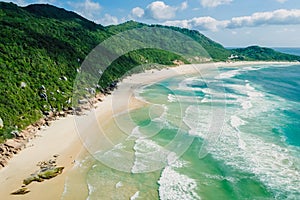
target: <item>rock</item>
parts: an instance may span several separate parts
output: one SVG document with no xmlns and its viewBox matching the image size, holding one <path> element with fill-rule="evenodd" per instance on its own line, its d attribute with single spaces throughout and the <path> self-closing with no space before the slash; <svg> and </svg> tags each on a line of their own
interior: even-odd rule
<svg viewBox="0 0 300 200">
<path fill-rule="evenodd" d="M 96 92 L 95 88 L 90 88 L 89 91 L 90 94 L 95 94 Z"/>
<path fill-rule="evenodd" d="M 36 127 L 39 127 L 45 124 L 46 123 L 45 119 L 41 119 L 34 124 Z"/>
<path fill-rule="evenodd" d="M 47 101 L 48 98 L 46 93 L 42 93 L 41 92 L 40 97 Z"/>
<path fill-rule="evenodd" d="M 23 184 L 25 185 L 29 185 L 31 183 L 35 181 L 38 182 L 40 182 L 45 181 L 37 175 L 33 175 L 23 180 Z"/>
<path fill-rule="evenodd" d="M 39 163 L 41 169 L 37 173 L 33 174 L 29 177 L 23 180 L 23 184 L 26 185 L 28 185 L 33 182 L 41 182 L 45 180 L 45 179 L 49 179 L 53 178 L 62 173 L 64 167 L 54 167 L 56 162 L 55 160 L 51 160 L 48 162 L 43 162 Z"/>
<path fill-rule="evenodd" d="M 62 172 L 64 168 L 65 167 L 56 167 L 56 168 L 45 170 L 47 171 L 43 171 L 39 173 L 38 172 L 38 177 L 42 179 L 50 179 L 62 173 Z"/>
<path fill-rule="evenodd" d="M 11 195 L 22 195 L 26 194 L 30 192 L 31 191 L 26 188 L 27 187 L 22 187 L 24 188 L 19 189 L 14 192 L 11 193 Z"/>
<path fill-rule="evenodd" d="M 46 89 L 44 85 L 41 85 L 40 90 L 46 90 Z"/>
<path fill-rule="evenodd" d="M 0 129 L 2 129 L 4 127 L 4 123 L 1 117 L 0 120 Z"/>
<path fill-rule="evenodd" d="M 80 104 L 84 104 L 88 103 L 88 100 L 86 99 L 81 99 L 83 100 L 78 100 L 79 105 Z"/>
<path fill-rule="evenodd" d="M 16 150 L 21 150 L 24 146 L 24 144 L 22 143 L 20 143 L 12 139 L 10 139 L 6 141 L 4 145 L 10 148 L 12 148 Z"/>
<path fill-rule="evenodd" d="M 46 123 L 46 126 L 49 126 L 53 123 L 50 121 L 46 121 L 45 125 Z"/>
<path fill-rule="evenodd" d="M 14 136 L 14 138 L 20 137 L 20 134 L 18 130 L 14 130 L 9 133 Z"/>
<path fill-rule="evenodd" d="M 173 63 L 175 65 L 183 65 L 185 63 L 183 61 L 179 60 L 174 60 Z"/>
<path fill-rule="evenodd" d="M 68 114 L 71 115 L 75 114 L 74 113 L 74 111 L 73 110 L 69 110 L 65 112 Z"/>
<path fill-rule="evenodd" d="M 5 167 L 7 164 L 8 163 L 4 156 L 3 155 L 1 159 L 0 157 L 0 167 Z"/>
<path fill-rule="evenodd" d="M 49 117 L 53 117 L 53 115 L 54 115 L 52 111 L 45 111 L 43 112 L 45 116 Z"/>
<path fill-rule="evenodd" d="M 67 81 L 68 80 L 66 76 L 62 76 L 61 79 L 65 81 Z"/>
<path fill-rule="evenodd" d="M 67 104 L 71 104 L 72 102 L 71 98 L 69 98 L 66 102 Z"/>
<path fill-rule="evenodd" d="M 23 135 L 23 138 L 26 138 L 30 136 L 31 134 L 28 128 L 27 129 L 22 131 L 21 135 Z"/>
<path fill-rule="evenodd" d="M 28 85 L 24 82 L 21 82 L 20 87 L 22 88 L 24 88 Z"/>
</svg>

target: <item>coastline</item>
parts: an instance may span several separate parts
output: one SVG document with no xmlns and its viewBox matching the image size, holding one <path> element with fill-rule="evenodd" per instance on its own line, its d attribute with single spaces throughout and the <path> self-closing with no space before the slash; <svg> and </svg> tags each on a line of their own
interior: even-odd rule
<svg viewBox="0 0 300 200">
<path fill-rule="evenodd" d="M 5 199 L 59 199 L 64 189 L 64 183 L 69 171 L 74 165 L 74 160 L 78 160 L 78 155 L 82 153 L 87 153 L 78 134 L 75 119 L 76 116 L 68 116 L 53 122 L 51 126 L 37 132 L 37 137 L 25 145 L 28 146 L 8 161 L 8 165 L 4 168 L 0 169 L 0 195 Z M 146 104 L 134 97 L 134 89 L 141 86 L 157 82 L 161 80 L 179 75 L 197 73 L 197 72 L 215 67 L 236 67 L 245 65 L 282 64 L 298 64 L 300 63 L 282 62 L 264 62 L 259 61 L 255 62 L 213 63 L 190 65 L 183 65 L 175 67 L 170 67 L 159 70 L 154 69 L 127 77 L 119 84 L 117 89 L 110 95 L 105 97 L 103 101 L 96 104 L 94 109 L 88 111 L 86 115 L 78 117 L 89 122 L 86 125 L 92 128 L 98 126 L 97 121 L 108 121 L 112 119 L 114 115 L 125 111 L 135 109 Z M 38 168 L 36 164 L 41 161 L 50 159 L 55 154 L 59 154 L 57 161 L 59 166 L 64 166 L 65 168 L 62 174 L 50 180 L 45 181 L 42 183 L 31 183 L 28 187 L 31 192 L 22 196 L 13 196 L 9 194 L 21 186 L 22 180 L 26 178 Z M 90 119 L 96 117 L 97 120 L 91 121 Z"/>
</svg>

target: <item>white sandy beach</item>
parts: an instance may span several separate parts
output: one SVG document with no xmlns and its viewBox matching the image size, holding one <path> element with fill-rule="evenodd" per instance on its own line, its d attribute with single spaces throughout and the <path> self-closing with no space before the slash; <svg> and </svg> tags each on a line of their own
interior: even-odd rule
<svg viewBox="0 0 300 200">
<path fill-rule="evenodd" d="M 58 120 L 52 123 L 52 125 L 37 133 L 37 137 L 28 143 L 26 148 L 12 158 L 9 162 L 8 166 L 0 170 L 0 199 L 10 200 L 11 199 L 28 199 L 32 200 L 39 199 L 47 200 L 60 199 L 62 192 L 63 194 L 65 180 L 74 164 L 73 160 L 79 160 L 78 155 L 86 151 L 78 134 L 78 127 L 76 123 L 77 120 L 82 120 L 88 129 L 98 129 L 99 123 L 111 120 L 113 116 L 124 111 L 139 108 L 145 104 L 134 97 L 134 90 L 144 85 L 150 84 L 171 77 L 184 74 L 202 73 L 207 69 L 217 67 L 232 67 L 244 65 L 271 64 L 292 64 L 290 63 L 266 62 L 238 62 L 234 63 L 213 63 L 193 65 L 186 65 L 158 70 L 150 70 L 143 73 L 133 75 L 124 79 L 118 86 L 112 95 L 105 97 L 104 101 L 97 104 L 95 109 L 80 117 L 70 116 Z M 14 196 L 9 194 L 20 188 L 23 180 L 38 169 L 36 165 L 38 162 L 50 159 L 55 153 L 60 155 L 57 160 L 59 166 L 64 166 L 65 168 L 62 174 L 50 180 L 45 181 L 41 183 L 32 183 L 27 187 L 31 192 L 21 196 Z"/>
</svg>

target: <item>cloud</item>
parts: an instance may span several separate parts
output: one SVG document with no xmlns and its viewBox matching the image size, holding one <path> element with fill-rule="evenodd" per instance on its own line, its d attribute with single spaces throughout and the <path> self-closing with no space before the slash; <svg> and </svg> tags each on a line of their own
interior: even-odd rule
<svg viewBox="0 0 300 200">
<path fill-rule="evenodd" d="M 190 19 L 181 20 L 167 21 L 164 23 L 165 25 L 176 26 L 193 29 L 204 30 L 217 31 L 224 28 L 233 29 L 247 27 L 255 27 L 267 25 L 293 25 L 300 24 L 300 9 L 295 9 L 289 10 L 282 9 L 269 12 L 260 12 L 254 13 L 249 16 L 235 17 L 229 20 L 218 20 L 214 18 L 210 17 L 201 17 Z"/>
<path fill-rule="evenodd" d="M 186 1 L 184 2 L 182 2 L 179 8 L 180 10 L 184 10 L 188 8 L 188 2 Z"/>
<path fill-rule="evenodd" d="M 37 3 L 49 4 L 53 4 L 56 3 L 56 0 L 38 0 Z"/>
<path fill-rule="evenodd" d="M 157 1 L 153 2 L 146 7 L 146 12 L 147 17 L 158 20 L 165 20 L 170 19 L 175 17 L 176 12 L 177 8 L 170 6 L 166 4 L 162 1 Z"/>
<path fill-rule="evenodd" d="M 289 0 L 275 0 L 280 3 L 284 3 Z"/>
<path fill-rule="evenodd" d="M 287 10 L 285 9 L 280 9 L 275 11 L 267 12 L 259 12 L 255 13 L 250 16 L 236 17 L 231 19 L 231 21 L 227 28 L 253 27 L 264 25 L 283 25 L 300 24 L 300 10 L 298 9 Z"/>
<path fill-rule="evenodd" d="M 151 3 L 144 9 L 137 7 L 142 14 L 142 10 L 144 11 L 144 15 L 142 15 L 146 18 L 158 20 L 167 20 L 171 19 L 175 17 L 177 12 L 180 11 L 186 10 L 188 7 L 188 2 L 186 1 L 182 2 L 180 5 L 176 6 L 167 5 L 165 2 L 161 1 L 155 1 Z M 135 8 L 134 8 L 136 13 L 138 10 Z M 132 9 L 132 16 L 134 16 L 133 11 Z"/>
<path fill-rule="evenodd" d="M 219 21 L 211 17 L 197 17 L 199 18 L 195 18 L 188 20 L 183 20 L 167 21 L 166 20 L 165 25 L 174 26 L 179 26 L 185 28 L 203 30 L 217 31 L 220 29 L 224 28 L 228 25 L 229 21 L 223 20 L 225 21 Z"/>
<path fill-rule="evenodd" d="M 119 21 L 117 17 L 107 14 L 105 14 L 104 17 L 98 20 L 96 20 L 96 23 L 100 24 L 105 26 L 114 24 L 115 25 L 119 23 Z"/>
<path fill-rule="evenodd" d="M 231 3 L 233 0 L 201 0 L 201 5 L 204 7 L 216 7 L 220 5 L 227 4 Z"/>
<path fill-rule="evenodd" d="M 19 6 L 26 6 L 30 4 L 24 0 L 2 0 L 5 2 L 11 2 L 17 4 Z"/>
<path fill-rule="evenodd" d="M 131 14 L 134 18 L 135 17 L 139 18 L 143 17 L 145 13 L 144 9 L 143 9 L 139 7 L 136 7 L 132 9 Z"/>
<path fill-rule="evenodd" d="M 82 2 L 75 2 L 77 3 L 71 2 L 67 2 L 70 6 L 74 8 L 75 12 L 76 12 L 84 17 L 89 19 L 92 20 L 96 20 L 98 15 L 99 15 L 101 10 L 101 6 L 98 2 L 94 2 L 91 0 L 86 0 Z"/>
</svg>

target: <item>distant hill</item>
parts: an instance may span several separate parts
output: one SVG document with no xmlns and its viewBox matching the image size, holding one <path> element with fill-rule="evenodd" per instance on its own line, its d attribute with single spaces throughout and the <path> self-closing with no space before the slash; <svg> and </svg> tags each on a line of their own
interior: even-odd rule
<svg viewBox="0 0 300 200">
<path fill-rule="evenodd" d="M 20 7 L 12 3 L 0 2 L 0 81 L 0 117 L 3 121 L 4 128 L 0 128 L 0 142 L 11 137 L 11 130 L 22 129 L 42 117 L 44 112 L 51 110 L 61 110 L 66 107 L 70 107 L 69 101 L 72 96 L 73 83 L 82 62 L 91 50 L 104 40 L 122 31 L 145 27 L 159 27 L 177 31 L 188 36 L 203 46 L 214 61 L 225 61 L 232 54 L 236 54 L 245 60 L 300 60 L 299 57 L 282 54 L 270 49 L 255 47 L 243 49 L 228 50 L 221 45 L 209 39 L 197 31 L 179 28 L 156 25 L 148 25 L 131 21 L 118 25 L 104 27 L 88 20 L 73 12 L 47 4 L 36 4 L 25 7 Z M 166 65 L 172 65 L 174 60 L 180 60 L 188 63 L 189 61 L 173 53 L 155 49 L 145 49 L 128 53 L 114 62 L 103 76 L 99 83 L 104 88 L 137 65 L 147 63 L 158 63 Z M 168 36 L 161 35 L 161 39 Z"/>
<path fill-rule="evenodd" d="M 240 60 L 247 60 L 251 61 L 255 60 L 274 61 L 297 61 L 299 60 L 299 56 L 282 53 L 279 52 L 272 49 L 263 47 L 255 46 L 251 46 L 246 48 L 240 48 L 234 49 L 233 48 L 232 53 L 238 56 Z"/>
</svg>

